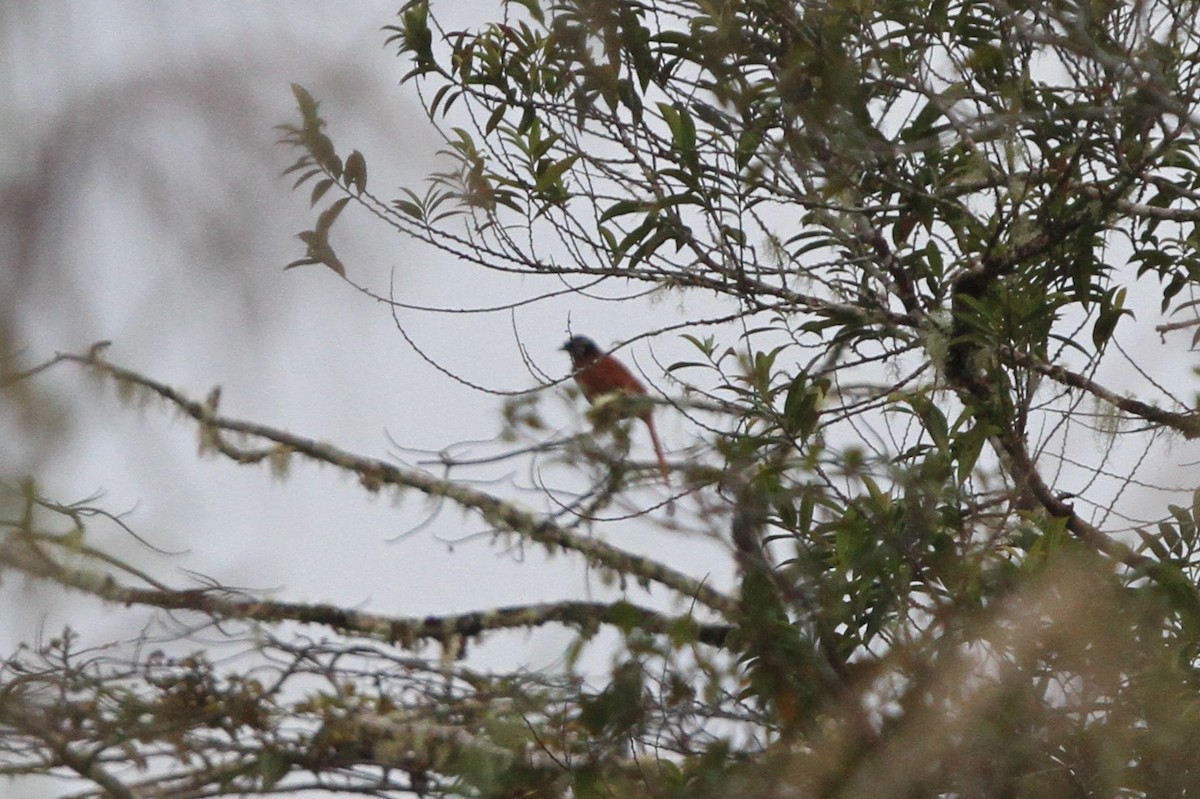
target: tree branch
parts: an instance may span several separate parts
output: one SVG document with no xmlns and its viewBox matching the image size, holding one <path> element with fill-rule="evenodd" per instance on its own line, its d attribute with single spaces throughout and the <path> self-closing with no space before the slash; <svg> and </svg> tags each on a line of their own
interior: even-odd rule
<svg viewBox="0 0 1200 799">
<path fill-rule="evenodd" d="M 1118 395 L 1086 377 L 1057 365 L 1046 363 L 1031 355 L 1019 352 L 1005 346 L 1000 348 L 1000 353 L 1012 363 L 1031 369 L 1059 383 L 1081 389 L 1125 412 L 1155 424 L 1167 427 L 1180 433 L 1189 440 L 1200 437 L 1200 414 L 1171 412 L 1137 400 Z"/>
<path fill-rule="evenodd" d="M 37 373 L 58 362 L 72 362 L 87 366 L 125 386 L 143 388 L 164 399 L 200 424 L 203 446 L 209 447 L 240 463 L 256 463 L 265 459 L 284 458 L 293 452 L 356 474 L 364 487 L 373 492 L 386 485 L 415 489 L 431 497 L 445 498 L 474 511 L 491 524 L 541 544 L 549 550 L 564 549 L 579 552 L 593 565 L 636 578 L 640 584 L 658 583 L 688 599 L 696 601 L 728 619 L 734 614 L 735 603 L 727 596 L 705 584 L 654 560 L 638 556 L 606 543 L 574 533 L 546 518 L 499 497 L 418 471 L 402 468 L 378 459 L 362 457 L 323 442 L 319 442 L 264 425 L 230 418 L 217 414 L 218 391 L 214 391 L 206 402 L 194 401 L 181 392 L 100 358 L 101 345 L 96 345 L 84 355 L 62 353 L 29 373 Z M 247 450 L 224 441 L 221 432 L 239 433 L 273 442 L 278 446 L 265 450 Z"/>
<path fill-rule="evenodd" d="M 126 605 L 138 604 L 169 610 L 195 611 L 219 619 L 244 619 L 273 623 L 289 621 L 326 626 L 339 632 L 362 635 L 411 648 L 422 640 L 434 640 L 455 648 L 466 638 L 476 638 L 489 631 L 539 627 L 552 622 L 582 628 L 605 624 L 627 629 L 637 628 L 656 635 L 686 633 L 706 645 L 721 646 L 730 628 L 724 625 L 699 624 L 687 617 L 675 618 L 623 601 L 612 603 L 571 601 L 506 607 L 446 616 L 392 617 L 344 609 L 333 605 L 278 602 L 230 597 L 230 593 L 211 589 L 176 590 L 135 588 L 118 583 L 111 574 L 66 567 L 31 536 L 15 533 L 0 542 L 0 563 L 29 575 L 70 587 L 111 602 Z"/>
</svg>

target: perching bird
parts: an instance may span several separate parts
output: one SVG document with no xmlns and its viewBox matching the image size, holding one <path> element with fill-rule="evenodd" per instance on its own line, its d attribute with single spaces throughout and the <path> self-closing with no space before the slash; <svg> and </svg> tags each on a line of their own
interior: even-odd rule
<svg viewBox="0 0 1200 799">
<path fill-rule="evenodd" d="M 573 336 L 560 348 L 570 355 L 574 371 L 573 375 L 584 396 L 590 404 L 595 404 L 601 397 L 612 394 L 647 395 L 645 387 L 626 367 L 613 357 L 601 351 L 594 341 L 585 336 Z M 647 426 L 663 480 L 670 486 L 669 468 L 656 432 L 651 409 L 647 408 L 640 416 Z"/>
</svg>

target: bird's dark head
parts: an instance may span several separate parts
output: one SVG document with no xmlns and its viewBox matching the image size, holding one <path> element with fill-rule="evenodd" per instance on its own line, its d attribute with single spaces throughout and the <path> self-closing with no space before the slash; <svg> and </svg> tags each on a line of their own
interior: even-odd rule
<svg viewBox="0 0 1200 799">
<path fill-rule="evenodd" d="M 585 336 L 576 335 L 567 340 L 561 349 L 569 353 L 573 361 L 577 361 L 581 359 L 590 359 L 600 354 L 600 349 L 593 340 Z"/>
</svg>

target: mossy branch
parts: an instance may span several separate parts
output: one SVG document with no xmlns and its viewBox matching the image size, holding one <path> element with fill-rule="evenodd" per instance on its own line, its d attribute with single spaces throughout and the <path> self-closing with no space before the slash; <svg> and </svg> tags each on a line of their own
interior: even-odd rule
<svg viewBox="0 0 1200 799">
<path fill-rule="evenodd" d="M 102 359 L 99 344 L 83 355 L 63 353 L 25 373 L 34 375 L 58 363 L 77 363 L 114 380 L 123 387 L 150 391 L 200 424 L 202 448 L 215 450 L 241 464 L 280 459 L 293 453 L 355 474 L 363 486 L 374 493 L 385 486 L 414 489 L 431 497 L 446 499 L 474 512 L 499 530 L 511 532 L 545 547 L 547 551 L 568 550 L 581 554 L 593 566 L 635 579 L 644 587 L 655 582 L 720 614 L 725 620 L 733 617 L 735 603 L 729 597 L 702 582 L 660 563 L 568 530 L 547 517 L 490 494 L 462 484 L 372 458 L 358 455 L 328 444 L 267 426 L 219 415 L 217 408 L 220 392 L 214 391 L 205 402 L 193 400 L 182 392 Z M 273 446 L 255 450 L 229 442 L 223 433 L 239 434 L 271 442 Z"/>
<path fill-rule="evenodd" d="M 0 541 L 0 564 L 36 578 L 49 580 L 117 604 L 148 606 L 168 610 L 198 612 L 219 620 L 242 619 L 268 623 L 293 622 L 322 625 L 341 633 L 360 635 L 411 648 L 425 641 L 435 641 L 457 650 L 465 640 L 477 638 L 488 632 L 520 628 L 537 628 L 554 622 L 586 630 L 608 625 L 720 646 L 729 630 L 727 626 L 700 624 L 689 618 L 675 618 L 623 601 L 611 603 L 570 601 L 505 607 L 445 616 L 393 617 L 352 610 L 331 605 L 278 602 L 252 598 L 224 589 L 196 589 L 174 590 L 164 587 L 142 588 L 122 584 L 109 572 L 65 565 L 63 555 L 77 555 L 57 537 L 14 530 Z"/>
</svg>

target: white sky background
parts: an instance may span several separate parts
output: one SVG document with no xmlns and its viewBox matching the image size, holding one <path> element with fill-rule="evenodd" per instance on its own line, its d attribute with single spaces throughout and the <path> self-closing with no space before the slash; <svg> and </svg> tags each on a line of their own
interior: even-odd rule
<svg viewBox="0 0 1200 799">
<path fill-rule="evenodd" d="M 389 440 L 432 449 L 498 434 L 502 397 L 472 391 L 436 372 L 412 353 L 394 328 L 388 308 L 359 296 L 321 265 L 283 272 L 281 266 L 304 254 L 295 233 L 313 225 L 306 189 L 293 193 L 278 173 L 297 156 L 276 142 L 275 124 L 297 120 L 289 82 L 302 83 L 318 98 L 339 151 L 365 153 L 373 191 L 391 197 L 429 172 L 438 143 L 411 91 L 396 85 L 409 66 L 381 45 L 400 2 L 157 3 L 100 1 L 0 5 L 0 170 L 7 216 L 36 219 L 36 233 L 5 244 L 0 293 L 15 299 L 11 332 L 27 363 L 110 339 L 109 359 L 201 398 L 216 384 L 222 387 L 221 412 L 320 439 L 371 457 L 396 453 Z M 186 553 L 166 558 L 149 551 L 109 524 L 95 526 L 88 543 L 116 551 L 176 587 L 195 587 L 189 571 L 295 602 L 329 602 L 403 616 L 467 611 L 491 606 L 606 594 L 576 558 L 529 556 L 522 564 L 481 537 L 450 549 L 443 541 L 486 530 L 481 521 L 448 508 L 433 525 L 402 541 L 389 541 L 426 517 L 428 504 L 414 493 L 398 508 L 329 470 L 296 462 L 288 480 L 273 479 L 267 469 L 196 457 L 196 427 L 155 406 L 133 409 L 71 367 L 38 379 L 42 405 L 59 435 L 52 441 L 25 435 L 0 453 L 0 476 L 38 474 L 46 494 L 65 502 L 104 492 L 96 504 L 118 514 L 155 546 Z M 568 320 L 606 345 L 685 315 L 675 303 L 603 303 L 572 298 L 502 315 L 453 316 L 404 314 L 411 331 L 432 356 L 473 382 L 510 391 L 537 385 L 522 363 L 513 325 L 538 366 L 557 377 L 569 369 L 561 345 Z M 534 289 L 516 278 L 500 280 L 412 242 L 350 207 L 334 230 L 334 243 L 352 275 L 385 290 L 392 268 L 398 297 L 412 302 L 470 306 L 517 300 Z M 0 583 L 0 656 L 37 636 L 55 636 L 67 620 L 98 642 L 138 629 L 146 615 L 10 578 Z M 697 577 L 728 565 L 713 548 L 647 534 L 649 525 L 634 522 L 609 534 L 610 541 L 666 560 Z M 566 635 L 543 635 L 495 653 L 498 662 L 542 666 L 561 656 Z M 464 26 L 499 12 L 498 2 L 442 3 L 442 20 Z M 541 403 L 553 428 L 569 431 L 579 421 L 555 387 Z M 666 364 L 686 354 L 686 346 L 671 337 L 656 340 L 652 350 Z M 669 450 L 682 438 L 679 421 L 659 420 Z M 13 413 L 0 406 L 0 430 L 12 440 Z M 653 370 L 648 345 L 629 353 Z M 650 457 L 638 429 L 637 454 Z"/>
<path fill-rule="evenodd" d="M 304 251 L 294 234 L 312 225 L 316 214 L 278 173 L 295 158 L 271 128 L 297 119 L 289 83 L 304 84 L 318 100 L 340 153 L 357 147 L 367 157 L 372 191 L 391 198 L 432 170 L 438 142 L 410 89 L 396 85 L 409 66 L 381 45 L 401 1 L 165 3 L 150 0 L 44 1 L 0 4 L 0 310 L 27 365 L 62 351 L 81 352 L 97 340 L 112 340 L 108 358 L 200 398 L 220 384 L 222 413 L 283 428 L 369 456 L 396 454 L 390 441 L 432 449 L 497 435 L 503 398 L 470 390 L 430 368 L 401 340 L 387 308 L 357 295 L 321 265 L 281 271 Z M 578 558 L 531 555 L 522 562 L 480 537 L 451 548 L 443 541 L 485 530 L 481 521 L 447 508 L 432 525 L 401 541 L 390 541 L 426 517 L 428 505 L 414 492 L 398 507 L 327 469 L 296 462 L 288 480 L 274 479 L 267 469 L 196 457 L 196 427 L 155 406 L 138 411 L 68 366 L 38 380 L 41 435 L 18 428 L 11 407 L 0 403 L 0 479 L 38 474 L 46 494 L 67 502 L 103 492 L 96 504 L 118 514 L 154 545 L 186 554 L 158 556 L 110 525 L 96 525 L 88 543 L 116 551 L 175 587 L 195 587 L 191 572 L 293 602 L 328 602 L 404 617 L 614 593 L 591 580 Z M 431 356 L 472 382 L 503 390 L 531 389 L 538 381 L 523 366 L 516 335 L 539 367 L 557 377 L 569 369 L 561 345 L 569 312 L 574 329 L 607 344 L 696 315 L 705 300 L 607 303 L 573 297 L 501 314 L 461 316 L 403 314 L 409 329 Z M 548 286 L 493 276 L 403 237 L 350 206 L 335 228 L 333 242 L 352 275 L 384 291 L 393 268 L 398 298 L 433 305 L 481 306 L 517 300 Z M 68 620 L 94 642 L 127 636 L 147 618 L 140 609 L 100 608 L 94 601 L 8 577 L 0 585 L 0 658 L 24 641 L 56 635 Z M 725 588 L 731 565 L 715 548 L 636 522 L 603 526 L 606 538 Z M 560 657 L 567 634 L 510 637 L 483 651 L 491 663 L 540 667 Z M 1146 482 L 1188 487 L 1196 480 L 1182 446 L 1147 464 Z M 691 352 L 670 334 L 627 350 L 649 373 Z M 499 13 L 499 1 L 449 0 L 436 6 L 448 27 L 471 25 Z M 554 434 L 581 423 L 554 387 L 540 403 Z M 1185 397 L 1192 393 L 1191 364 L 1144 363 Z M 1137 343 L 1177 358 L 1183 341 L 1163 349 L 1152 331 L 1157 301 L 1148 296 Z M 659 428 L 669 450 L 689 443 L 679 418 L 659 412 Z M 629 598 L 661 607 L 662 591 L 649 597 L 634 586 Z M 642 429 L 634 428 L 636 455 L 650 457 Z M 543 476 L 568 486 L 573 476 L 560 467 Z"/>
</svg>

